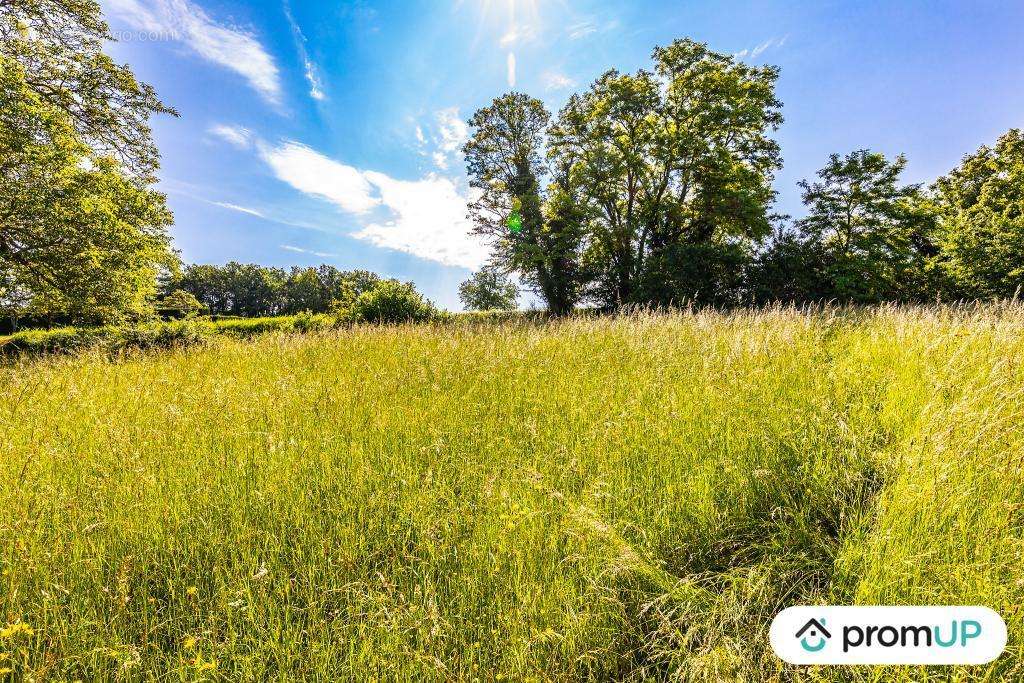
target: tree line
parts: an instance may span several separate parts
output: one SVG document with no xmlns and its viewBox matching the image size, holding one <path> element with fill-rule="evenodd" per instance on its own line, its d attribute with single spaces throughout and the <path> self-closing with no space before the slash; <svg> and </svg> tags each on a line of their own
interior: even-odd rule
<svg viewBox="0 0 1024 683">
<path fill-rule="evenodd" d="M 553 116 L 540 101 L 522 93 L 508 93 L 474 114 L 464 151 L 475 200 L 469 208 L 475 231 L 494 247 L 488 267 L 459 288 L 469 308 L 506 308 L 516 305 L 515 278 L 538 295 L 556 316 L 582 304 L 610 308 L 635 305 L 666 306 L 690 301 L 714 305 L 833 300 L 863 303 L 1014 296 L 1024 279 L 1024 139 L 1017 129 L 964 158 L 959 166 L 927 187 L 902 182 L 906 160 L 864 150 L 832 156 L 815 178 L 801 184 L 808 215 L 796 221 L 774 214 L 774 180 L 783 158 L 774 134 L 783 121 L 776 66 L 751 66 L 689 39 L 654 49 L 651 67 L 631 74 L 609 70 Z M 355 301 L 375 280 L 370 273 L 323 268 L 285 270 L 236 263 L 182 268 L 167 231 L 173 220 L 164 196 L 154 189 L 160 160 L 148 123 L 153 115 L 177 115 L 152 89 L 102 51 L 111 35 L 95 0 L 5 0 L 0 3 L 0 315 L 10 321 L 92 323 L 124 322 L 183 311 L 249 316 L 328 310 L 334 301 Z"/>
<path fill-rule="evenodd" d="M 865 150 L 833 155 L 815 178 L 801 183 L 807 216 L 796 221 L 773 213 L 775 172 L 782 166 L 781 150 L 772 135 L 784 121 L 775 91 L 778 68 L 750 66 L 688 39 L 654 50 L 652 67 L 631 75 L 609 70 L 553 117 L 540 100 L 514 91 L 476 112 L 470 122 L 472 135 L 464 150 L 470 179 L 480 198 L 470 207 L 476 233 L 492 241 L 489 280 L 504 284 L 514 274 L 559 315 L 584 302 L 610 309 L 629 305 L 662 306 L 690 302 L 712 306 L 832 300 L 851 303 L 906 302 L 1014 296 L 1024 281 L 1024 142 L 1020 130 L 1011 130 L 992 147 L 984 146 L 930 186 L 901 182 L 907 159 Z"/>
<path fill-rule="evenodd" d="M 279 268 L 230 262 L 225 265 L 190 265 L 175 275 L 166 277 L 162 284 L 161 302 L 186 301 L 179 293 L 184 293 L 192 297 L 203 312 L 219 316 L 259 317 L 307 312 L 318 314 L 332 312 L 343 302 L 356 300 L 361 294 L 373 290 L 382 280 L 377 274 L 362 270 L 344 271 L 329 265 L 303 268 L 293 267 L 289 271 Z M 167 312 L 180 312 L 180 303 L 177 310 L 164 302 Z M 186 310 L 193 307 L 186 303 Z"/>
</svg>

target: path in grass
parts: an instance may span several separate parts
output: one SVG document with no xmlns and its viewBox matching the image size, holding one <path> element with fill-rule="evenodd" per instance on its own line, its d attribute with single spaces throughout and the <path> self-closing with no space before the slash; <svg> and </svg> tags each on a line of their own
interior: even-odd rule
<svg viewBox="0 0 1024 683">
<path fill-rule="evenodd" d="M 0 669 L 50 678 L 394 679 L 690 679 L 695 680 L 830 679 L 837 671 L 785 669 L 767 648 L 767 625 L 781 606 L 808 601 L 926 604 L 986 604 L 1003 612 L 1010 629 L 1009 651 L 992 667 L 962 670 L 965 679 L 1019 675 L 1023 486 L 1021 468 L 1024 310 L 887 310 L 803 315 L 792 311 L 582 320 L 558 324 L 364 329 L 304 336 L 278 336 L 113 361 L 98 355 L 20 364 L 0 370 L 0 629 Z M 884 677 L 920 679 L 922 672 L 890 669 Z"/>
</svg>

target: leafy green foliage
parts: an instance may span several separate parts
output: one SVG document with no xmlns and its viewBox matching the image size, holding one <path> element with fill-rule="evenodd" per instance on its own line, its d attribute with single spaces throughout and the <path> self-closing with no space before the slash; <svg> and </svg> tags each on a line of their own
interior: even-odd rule
<svg viewBox="0 0 1024 683">
<path fill-rule="evenodd" d="M 475 233 L 490 239 L 494 246 L 493 265 L 508 272 L 518 272 L 523 281 L 543 298 L 552 312 L 558 316 L 570 311 L 578 299 L 581 287 L 578 263 L 583 234 L 582 226 L 563 209 L 556 220 L 545 220 L 541 183 L 546 174 L 544 163 L 544 138 L 551 117 L 541 101 L 520 93 L 511 93 L 496 99 L 491 105 L 476 112 L 470 122 L 472 137 L 464 148 L 471 186 L 480 191 L 480 197 L 470 207 Z"/>
<path fill-rule="evenodd" d="M 370 289 L 360 294 L 347 307 L 337 309 L 336 313 L 341 320 L 352 323 L 395 324 L 425 322 L 431 320 L 438 314 L 433 304 L 418 293 L 412 283 L 404 283 L 394 280 L 381 280 Z"/>
<path fill-rule="evenodd" d="M 717 295 L 701 288 L 719 276 L 695 272 L 703 261 L 690 262 L 691 256 L 721 247 L 722 254 L 708 263 L 730 261 L 736 242 L 763 237 L 771 229 L 767 211 L 774 198 L 773 173 L 781 164 L 778 144 L 768 135 L 783 122 L 773 88 L 779 71 L 772 67 L 751 67 L 687 39 L 653 51 L 654 69 L 630 75 L 609 70 L 586 93 L 572 97 L 550 130 L 549 159 L 587 224 L 587 263 L 594 273 L 594 297 L 611 306 L 691 297 L 707 293 L 712 301 Z"/>
<path fill-rule="evenodd" d="M 843 157 L 832 155 L 828 163 L 818 174 L 818 182 L 801 182 L 809 214 L 796 225 L 811 241 L 819 246 L 826 260 L 825 267 L 831 291 L 822 293 L 824 297 L 866 303 L 891 299 L 908 300 L 928 296 L 922 290 L 928 259 L 938 253 L 934 245 L 935 215 L 917 185 L 900 186 L 899 179 L 906 165 L 906 159 L 901 156 L 890 162 L 881 154 L 860 150 Z"/>
<path fill-rule="evenodd" d="M 172 260 L 166 228 L 172 222 L 163 196 L 149 188 L 158 164 L 147 121 L 153 113 L 169 113 L 149 88 L 136 82 L 129 69 L 115 65 L 101 50 L 108 36 L 95 1 L 9 0 L 0 7 L 0 235 L 0 299 L 7 310 L 21 304 L 20 316 L 81 321 L 105 321 L 147 316 L 158 269 Z"/>
<path fill-rule="evenodd" d="M 330 330 L 337 324 L 333 315 L 302 313 L 294 316 L 213 320 L 201 318 L 126 326 L 64 327 L 45 330 L 27 330 L 0 338 L 0 356 L 25 355 L 66 354 L 95 349 L 111 352 L 168 348 L 204 343 L 218 335 L 241 339 L 251 339 L 267 333 L 309 333 Z"/>
<path fill-rule="evenodd" d="M 999 138 L 994 147 L 983 146 L 976 153 L 966 156 L 961 165 L 936 182 L 935 191 L 942 221 L 941 240 L 944 271 L 949 275 L 959 295 L 971 297 L 1009 297 L 1019 293 L 1024 284 L 1024 132 L 1015 128 Z"/>
<path fill-rule="evenodd" d="M 177 114 L 159 100 L 153 88 L 138 81 L 128 66 L 117 64 L 103 52 L 104 42 L 113 39 L 101 15 L 100 4 L 94 0 L 5 0 L 0 7 L 0 50 L 5 70 L 15 68 L 21 71 L 23 82 L 36 106 L 51 112 L 62 112 L 73 126 L 75 138 L 81 141 L 95 158 L 108 157 L 116 160 L 118 167 L 144 185 L 155 178 L 159 157 L 147 120 L 154 114 Z"/>
<path fill-rule="evenodd" d="M 224 266 L 210 265 L 189 265 L 179 276 L 166 283 L 169 289 L 179 288 L 192 294 L 214 315 L 263 317 L 281 314 L 295 314 L 305 311 L 322 314 L 330 312 L 338 301 L 349 301 L 373 287 L 381 279 L 377 275 L 364 270 L 342 271 L 328 265 L 306 268 L 293 267 L 290 272 L 258 265 L 230 262 Z"/>
<path fill-rule="evenodd" d="M 164 297 L 159 301 L 156 307 L 158 313 L 165 318 L 184 319 L 193 317 L 205 311 L 204 305 L 192 294 L 183 290 L 177 289 Z"/>
<path fill-rule="evenodd" d="M 484 268 L 474 274 L 460 285 L 459 290 L 460 299 L 467 310 L 476 311 L 501 310 L 511 310 L 516 308 L 516 302 L 519 293 L 518 288 L 507 276 L 492 268 Z"/>
</svg>

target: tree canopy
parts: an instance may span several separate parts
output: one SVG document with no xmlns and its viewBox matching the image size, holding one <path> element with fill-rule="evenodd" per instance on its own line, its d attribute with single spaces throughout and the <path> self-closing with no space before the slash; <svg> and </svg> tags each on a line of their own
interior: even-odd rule
<svg viewBox="0 0 1024 683">
<path fill-rule="evenodd" d="M 102 321 L 146 314 L 156 290 L 156 272 L 173 261 L 167 229 L 172 219 L 163 195 L 151 189 L 159 158 L 147 122 L 152 113 L 174 113 L 158 101 L 152 89 L 137 82 L 127 67 L 117 65 L 102 52 L 103 41 L 110 38 L 96 1 L 6 0 L 0 4 L 0 274 L 0 296 L 6 308 L 20 307 L 19 314 L 76 321 Z"/>
<path fill-rule="evenodd" d="M 517 93 L 507 94 L 477 113 L 470 122 L 474 135 L 465 148 L 469 175 L 482 196 L 471 211 L 477 233 L 493 238 L 493 263 L 509 272 L 517 272 L 541 294 L 555 313 L 563 312 L 584 296 L 609 306 L 670 301 L 730 288 L 730 273 L 751 243 L 771 230 L 769 210 L 775 194 L 770 183 L 781 161 L 778 145 L 769 135 L 783 121 L 773 88 L 779 72 L 773 67 L 751 67 L 693 41 L 680 40 L 653 52 L 654 69 L 630 75 L 609 70 L 585 93 L 573 96 L 554 122 L 539 101 Z M 513 235 L 505 225 L 514 207 L 521 213 L 522 231 Z"/>
<path fill-rule="evenodd" d="M 516 308 L 516 302 L 519 294 L 518 287 L 503 273 L 492 268 L 484 268 L 474 274 L 460 285 L 459 290 L 460 299 L 467 310 L 477 311 L 500 310 L 512 310 Z"/>
<path fill-rule="evenodd" d="M 983 146 L 976 152 L 965 157 L 958 167 L 937 181 L 934 188 L 941 219 L 940 237 L 944 268 L 961 295 L 971 297 L 1015 296 L 1024 285 L 1024 134 L 1017 128 L 999 138 L 994 147 Z"/>
</svg>

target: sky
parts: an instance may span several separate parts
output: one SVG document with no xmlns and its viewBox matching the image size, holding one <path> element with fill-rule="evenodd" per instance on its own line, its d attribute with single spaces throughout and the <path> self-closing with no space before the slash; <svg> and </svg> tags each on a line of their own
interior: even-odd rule
<svg viewBox="0 0 1024 683">
<path fill-rule="evenodd" d="M 786 166 L 776 175 L 777 211 L 797 217 L 803 214 L 798 181 L 813 176 L 830 155 L 865 148 L 909 157 L 906 182 L 928 182 L 953 168 L 964 155 L 1024 122 L 1024 4 L 1018 0 L 858 0 L 854 1 L 590 0 L 100 0 L 116 39 L 107 49 L 118 61 L 129 63 L 181 116 L 154 119 L 154 135 L 163 157 L 160 186 L 176 216 L 173 238 L 186 263 L 254 262 L 276 266 L 331 264 L 343 269 L 364 269 L 411 282 L 442 307 L 458 310 L 457 285 L 488 258 L 488 246 L 469 236 L 465 209 L 469 190 L 459 149 L 468 135 L 467 121 L 474 111 L 512 88 L 542 99 L 553 112 L 609 68 L 631 72 L 649 65 L 652 48 L 687 36 L 747 62 L 781 67 L 777 91 L 787 120 L 777 133 Z"/>
</svg>

